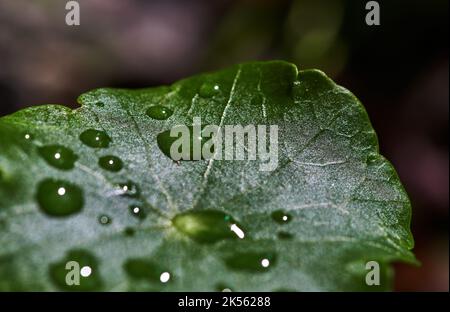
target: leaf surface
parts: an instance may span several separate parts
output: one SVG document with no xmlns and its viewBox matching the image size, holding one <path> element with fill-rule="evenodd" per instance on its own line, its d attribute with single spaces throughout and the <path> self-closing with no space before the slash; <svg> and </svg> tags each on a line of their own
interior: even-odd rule
<svg viewBox="0 0 450 312">
<path fill-rule="evenodd" d="M 411 214 L 410 202 L 392 165 L 379 154 L 377 138 L 362 104 L 347 90 L 337 85 L 318 70 L 298 71 L 294 65 L 279 61 L 240 64 L 221 71 L 194 76 L 169 86 L 136 90 L 112 89 L 97 89 L 79 96 L 80 108 L 73 110 L 57 105 L 32 107 L 0 119 L 0 290 L 98 290 L 213 291 L 229 288 L 235 291 L 287 291 L 383 290 L 391 287 L 390 263 L 394 261 L 414 262 L 412 237 L 409 229 Z M 175 162 L 163 153 L 158 144 L 158 135 L 177 125 L 192 125 L 194 117 L 200 117 L 203 125 L 278 125 L 278 164 L 273 171 L 259 171 L 262 160 L 204 160 Z M 80 276 L 80 285 L 66 285 L 67 264 L 71 260 L 92 271 L 88 277 Z M 366 263 L 373 260 L 381 264 L 381 286 L 366 286 Z M 244 238 L 229 232 L 233 224 L 244 234 Z"/>
</svg>

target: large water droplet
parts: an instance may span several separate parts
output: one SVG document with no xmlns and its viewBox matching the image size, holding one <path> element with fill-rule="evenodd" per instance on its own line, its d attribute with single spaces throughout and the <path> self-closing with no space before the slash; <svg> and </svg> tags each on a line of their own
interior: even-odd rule
<svg viewBox="0 0 450 312">
<path fill-rule="evenodd" d="M 108 155 L 106 156 L 100 157 L 98 162 L 100 167 L 101 167 L 106 170 L 114 172 L 118 172 L 119 171 L 123 168 L 123 164 L 122 160 L 118 157 L 112 155 Z"/>
<path fill-rule="evenodd" d="M 61 180 L 45 179 L 38 184 L 37 193 L 36 197 L 40 208 L 42 211 L 51 216 L 60 217 L 71 215 L 78 212 L 82 209 L 84 202 L 82 190 L 77 186 L 71 183 Z"/>
<path fill-rule="evenodd" d="M 235 238 L 243 239 L 246 233 L 242 230 L 241 226 L 236 223 L 232 217 L 220 211 L 210 210 L 205 210 L 203 211 L 192 211 L 179 214 L 173 218 L 172 222 L 177 229 L 182 233 L 185 234 L 196 241 L 202 243 L 213 243 L 225 239 L 237 239 Z"/>
<path fill-rule="evenodd" d="M 178 132 L 178 136 L 174 137 L 170 135 L 171 130 L 167 130 L 157 135 L 157 142 L 158 146 L 163 153 L 168 157 L 175 160 L 197 160 L 204 159 L 202 151 L 204 146 L 208 141 L 211 143 L 212 135 L 204 136 L 202 134 L 195 136 L 193 135 L 194 130 L 193 126 L 187 126 L 187 128 L 189 131 L 189 140 L 185 142 L 189 142 L 189 146 L 185 147 L 186 151 L 183 151 L 183 146 L 178 146 L 178 151 L 181 155 L 181 159 L 176 159 L 172 158 L 171 153 L 171 148 L 173 143 L 181 138 L 184 132 Z M 198 155 L 194 158 L 194 146 L 198 146 Z M 213 155 L 215 146 L 211 145 L 210 153 Z M 177 126 L 181 128 L 180 129 L 185 126 Z"/>
<path fill-rule="evenodd" d="M 146 215 L 146 214 L 142 207 L 141 207 L 137 205 L 131 205 L 130 204 L 129 209 L 132 215 L 142 220 L 145 219 Z"/>
<path fill-rule="evenodd" d="M 272 219 L 276 222 L 280 224 L 286 224 L 290 222 L 292 220 L 292 216 L 288 214 L 282 210 L 275 210 L 271 215 Z"/>
<path fill-rule="evenodd" d="M 151 118 L 158 120 L 164 120 L 169 118 L 173 113 L 174 112 L 170 109 L 164 106 L 160 105 L 154 105 L 156 106 L 152 106 L 147 109 L 146 114 L 148 116 Z"/>
<path fill-rule="evenodd" d="M 70 149 L 61 145 L 50 145 L 44 146 L 38 149 L 39 153 L 48 164 L 59 169 L 64 170 L 69 170 L 73 168 L 75 163 L 78 158 L 78 156 Z"/>
<path fill-rule="evenodd" d="M 128 181 L 124 183 L 120 183 L 118 186 L 119 190 L 119 195 L 130 197 L 134 198 L 139 196 L 140 195 L 140 191 L 139 187 L 135 183 L 131 181 Z"/>
<path fill-rule="evenodd" d="M 163 268 L 159 265 L 151 261 L 144 259 L 131 259 L 126 261 L 124 265 L 124 269 L 128 276 L 134 279 L 141 280 L 146 280 L 152 282 L 166 283 L 171 279 L 170 273 Z"/>
<path fill-rule="evenodd" d="M 63 290 L 76 291 L 97 291 L 102 289 L 102 281 L 99 274 L 98 262 L 94 256 L 88 251 L 80 249 L 81 250 L 72 250 L 67 253 L 64 259 L 56 263 L 50 264 L 49 269 L 50 278 L 57 287 Z"/>
<path fill-rule="evenodd" d="M 208 98 L 212 97 L 220 92 L 220 86 L 217 84 L 209 82 L 206 82 L 202 84 L 199 90 L 199 95 L 204 98 Z"/>
<path fill-rule="evenodd" d="M 225 259 L 225 264 L 231 269 L 241 271 L 245 271 L 257 273 L 267 272 L 271 267 L 273 267 L 276 261 L 276 255 L 271 252 L 267 253 L 253 252 L 241 252 L 233 255 Z"/>
<path fill-rule="evenodd" d="M 81 141 L 85 144 L 90 147 L 97 148 L 108 148 L 111 141 L 111 139 L 106 132 L 99 130 L 92 129 L 88 129 L 81 133 L 79 137 Z"/>
<path fill-rule="evenodd" d="M 105 215 L 100 215 L 98 219 L 99 223 L 103 225 L 107 225 L 111 223 L 111 218 L 109 216 Z"/>
</svg>

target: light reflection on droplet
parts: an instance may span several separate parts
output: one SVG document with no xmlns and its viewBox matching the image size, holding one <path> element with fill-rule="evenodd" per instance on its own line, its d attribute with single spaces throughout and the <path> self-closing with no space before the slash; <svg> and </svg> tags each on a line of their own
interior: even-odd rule
<svg viewBox="0 0 450 312">
<path fill-rule="evenodd" d="M 92 271 L 91 267 L 87 266 L 85 266 L 81 268 L 80 272 L 81 276 L 86 277 L 90 276 L 92 272 Z"/>
<path fill-rule="evenodd" d="M 261 260 L 261 263 L 262 267 L 266 268 L 270 265 L 270 261 L 266 258 L 265 258 Z"/>
<path fill-rule="evenodd" d="M 169 281 L 170 277 L 170 273 L 168 272 L 163 272 L 160 276 L 160 281 L 163 283 L 165 283 Z"/>
<path fill-rule="evenodd" d="M 66 192 L 65 188 L 64 187 L 60 187 L 57 191 L 58 195 L 63 196 Z"/>
<path fill-rule="evenodd" d="M 232 232 L 233 232 L 241 239 L 243 239 L 245 236 L 245 234 L 242 229 L 239 228 L 236 224 L 232 224 L 230 228 Z"/>
</svg>

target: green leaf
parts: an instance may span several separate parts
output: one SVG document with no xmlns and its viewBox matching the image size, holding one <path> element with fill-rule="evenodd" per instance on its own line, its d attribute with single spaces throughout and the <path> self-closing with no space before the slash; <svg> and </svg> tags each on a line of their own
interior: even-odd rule
<svg viewBox="0 0 450 312">
<path fill-rule="evenodd" d="M 32 107 L 0 119 L 0 290 L 101 290 L 212 291 L 229 288 L 235 291 L 293 291 L 380 290 L 390 289 L 392 280 L 391 262 L 396 261 L 416 262 L 412 253 L 413 241 L 409 228 L 411 215 L 410 202 L 392 165 L 379 154 L 376 134 L 361 103 L 347 90 L 335 84 L 318 70 L 298 71 L 294 65 L 279 61 L 241 64 L 215 73 L 203 74 L 180 81 L 170 86 L 137 90 L 97 89 L 79 96 L 80 108 L 73 110 L 57 105 Z M 274 171 L 259 171 L 260 160 L 206 160 L 174 162 L 161 151 L 157 136 L 177 125 L 192 125 L 194 116 L 201 117 L 203 125 L 279 125 L 278 165 Z M 80 276 L 80 286 L 67 286 L 65 264 L 76 260 L 81 268 L 87 266 L 93 271 L 88 277 Z M 369 286 L 365 283 L 368 260 L 380 263 L 381 286 Z M 241 238 L 229 231 L 233 225 L 246 237 Z"/>
</svg>

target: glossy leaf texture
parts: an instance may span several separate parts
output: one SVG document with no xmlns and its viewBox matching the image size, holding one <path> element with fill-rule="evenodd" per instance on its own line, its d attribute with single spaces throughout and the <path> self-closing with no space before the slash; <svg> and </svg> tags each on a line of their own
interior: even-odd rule
<svg viewBox="0 0 450 312">
<path fill-rule="evenodd" d="M 413 240 L 410 230 L 411 209 L 409 200 L 393 167 L 379 152 L 377 138 L 363 105 L 347 90 L 337 85 L 318 70 L 297 70 L 295 65 L 281 61 L 243 63 L 218 72 L 199 75 L 162 87 L 134 90 L 100 88 L 79 96 L 80 108 L 72 110 L 60 105 L 47 105 L 29 108 L 0 119 L 0 290 L 198 291 L 219 291 L 226 288 L 236 291 L 301 291 L 386 290 L 391 288 L 393 261 L 416 262 L 412 252 Z M 194 117 L 201 117 L 203 125 L 275 125 L 279 126 L 278 165 L 273 171 L 259 171 L 260 160 L 201 160 L 175 162 L 164 154 L 158 144 L 158 135 L 177 125 L 192 125 Z M 80 276 L 80 285 L 68 286 L 66 282 L 66 263 L 74 260 L 82 267 L 89 267 L 90 276 Z M 378 261 L 381 269 L 381 286 L 367 286 L 367 261 Z"/>
</svg>

